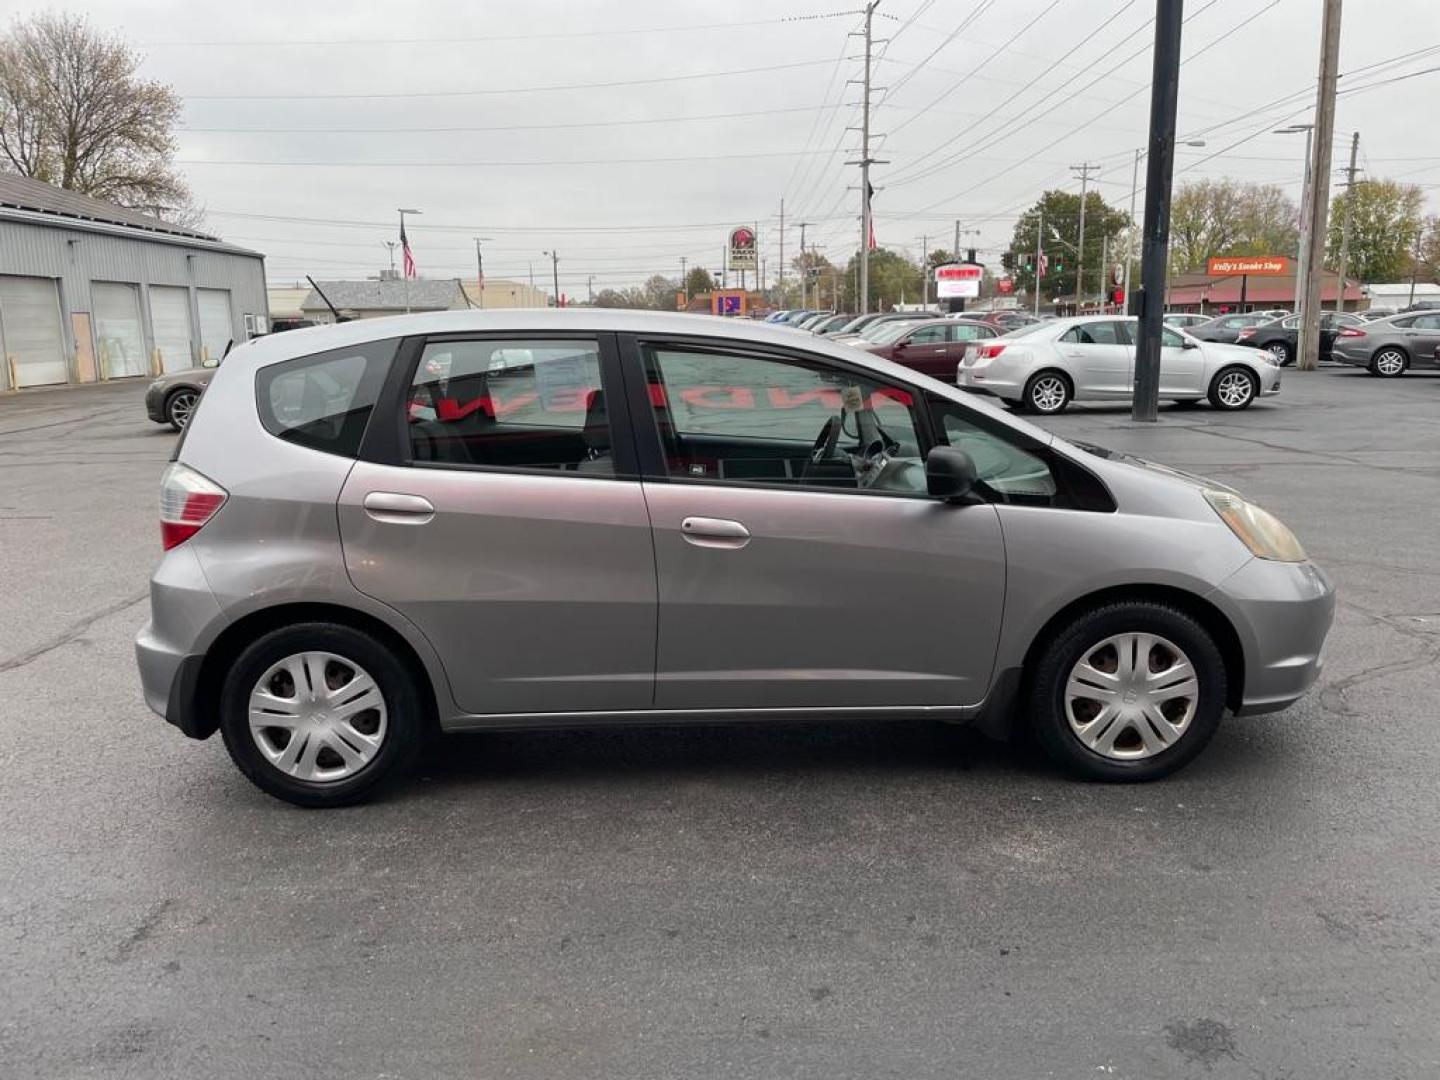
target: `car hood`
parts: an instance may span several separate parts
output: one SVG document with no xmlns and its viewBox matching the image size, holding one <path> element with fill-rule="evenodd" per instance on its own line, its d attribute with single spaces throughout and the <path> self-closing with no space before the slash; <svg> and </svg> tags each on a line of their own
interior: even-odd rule
<svg viewBox="0 0 1440 1080">
<path fill-rule="evenodd" d="M 1219 490 L 1239 495 L 1240 493 L 1230 486 L 1207 477 L 1130 454 L 1087 442 L 1071 441 L 1067 444 L 1087 453 L 1111 462 L 1132 467 L 1168 477 L 1193 488 Z"/>
</svg>

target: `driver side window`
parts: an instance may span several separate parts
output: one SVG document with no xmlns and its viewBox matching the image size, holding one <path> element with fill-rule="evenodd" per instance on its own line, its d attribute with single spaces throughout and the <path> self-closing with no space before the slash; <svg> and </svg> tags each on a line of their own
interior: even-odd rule
<svg viewBox="0 0 1440 1080">
<path fill-rule="evenodd" d="M 925 491 L 916 404 L 911 393 L 823 363 L 794 359 L 650 346 L 645 348 L 648 394 L 660 436 L 667 473 L 674 479 L 917 493 Z"/>
</svg>

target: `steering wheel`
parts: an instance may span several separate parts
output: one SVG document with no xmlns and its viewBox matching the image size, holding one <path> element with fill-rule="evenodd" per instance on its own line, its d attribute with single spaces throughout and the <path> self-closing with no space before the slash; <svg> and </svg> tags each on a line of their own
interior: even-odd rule
<svg viewBox="0 0 1440 1080">
<path fill-rule="evenodd" d="M 832 416 L 826 422 L 818 434 L 812 446 L 810 457 L 810 463 L 818 465 L 833 457 L 835 452 L 841 430 L 841 423 L 838 416 Z"/>
</svg>

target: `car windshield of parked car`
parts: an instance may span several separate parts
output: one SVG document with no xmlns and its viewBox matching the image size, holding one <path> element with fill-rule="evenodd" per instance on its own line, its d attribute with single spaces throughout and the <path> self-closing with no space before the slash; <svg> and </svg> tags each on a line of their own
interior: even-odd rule
<svg viewBox="0 0 1440 1080">
<path fill-rule="evenodd" d="M 922 324 L 920 322 L 894 320 L 878 324 L 873 334 L 863 334 L 874 344 L 891 344 Z"/>
<path fill-rule="evenodd" d="M 1000 334 L 1001 338 L 1008 340 L 1015 340 L 1042 334 L 1056 329 L 1054 322 L 1037 322 L 1011 328 Z"/>
</svg>

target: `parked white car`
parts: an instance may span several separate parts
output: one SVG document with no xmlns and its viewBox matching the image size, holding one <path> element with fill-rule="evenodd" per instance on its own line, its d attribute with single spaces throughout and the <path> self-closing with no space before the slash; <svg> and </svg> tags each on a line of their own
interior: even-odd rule
<svg viewBox="0 0 1440 1080">
<path fill-rule="evenodd" d="M 1136 317 L 1090 316 L 1054 320 L 1018 329 L 969 350 L 957 370 L 957 382 L 962 388 L 992 394 L 1025 410 L 1051 415 L 1063 411 L 1072 400 L 1130 400 L 1133 391 Z M 1236 345 L 1201 341 L 1171 327 L 1163 327 L 1159 397 L 1163 400 L 1208 400 L 1217 409 L 1236 410 L 1248 407 L 1257 397 L 1279 392 L 1282 372 L 1269 353 Z"/>
</svg>

